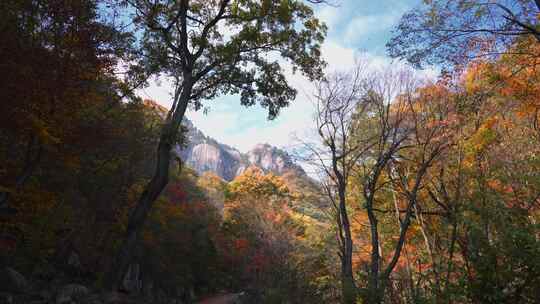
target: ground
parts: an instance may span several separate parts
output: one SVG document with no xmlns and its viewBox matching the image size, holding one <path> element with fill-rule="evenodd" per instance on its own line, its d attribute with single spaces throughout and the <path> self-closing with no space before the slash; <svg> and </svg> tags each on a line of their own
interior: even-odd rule
<svg viewBox="0 0 540 304">
<path fill-rule="evenodd" d="M 205 298 L 199 302 L 197 303 L 200 304 L 232 304 L 236 302 L 242 295 L 242 293 L 239 293 L 233 294 L 230 293 L 228 294 L 217 295 Z"/>
</svg>

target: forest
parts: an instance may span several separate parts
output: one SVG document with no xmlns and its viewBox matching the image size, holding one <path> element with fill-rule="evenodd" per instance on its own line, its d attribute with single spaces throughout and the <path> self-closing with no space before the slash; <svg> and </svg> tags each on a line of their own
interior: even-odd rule
<svg viewBox="0 0 540 304">
<path fill-rule="evenodd" d="M 324 8 L 341 6 L 340 0 L 0 0 L 0 237 L 0 304 L 39 303 L 69 304 L 308 303 L 377 304 L 540 303 L 540 0 L 423 0 L 401 15 L 384 47 L 393 64 L 381 66 L 361 54 L 345 69 L 332 66 L 322 52 L 330 29 L 318 14 Z M 233 96 L 240 106 L 265 109 L 268 121 L 279 118 L 303 93 L 288 80 L 291 73 L 307 80 L 313 113 L 309 136 L 297 138 L 294 150 L 273 152 L 271 169 L 240 154 L 230 179 L 210 170 L 195 169 L 180 151 L 193 151 L 194 127 L 185 116 L 190 111 L 206 111 L 221 96 Z M 168 79 L 168 107 L 139 92 L 157 79 Z M 215 139 L 201 138 L 206 145 L 217 145 Z M 438 71 L 432 78 L 421 72 L 427 69 Z M 212 121 L 220 129 L 224 121 Z"/>
</svg>

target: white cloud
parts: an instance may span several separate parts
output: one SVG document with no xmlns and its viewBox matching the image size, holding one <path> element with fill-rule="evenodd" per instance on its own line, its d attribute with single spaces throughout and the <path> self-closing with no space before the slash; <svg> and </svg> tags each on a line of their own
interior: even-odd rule
<svg viewBox="0 0 540 304">
<path fill-rule="evenodd" d="M 297 89 L 299 93 L 296 100 L 292 102 L 289 107 L 283 109 L 281 115 L 274 121 L 266 121 L 266 111 L 257 106 L 247 108 L 239 105 L 239 98 L 234 96 L 223 96 L 214 101 L 205 102 L 211 107 L 209 113 L 188 111 L 187 117 L 203 132 L 221 142 L 235 147 L 244 152 L 249 150 L 258 143 L 267 143 L 280 147 L 290 147 L 294 145 L 295 141 L 292 135 L 305 136 L 313 126 L 314 108 L 309 98 L 313 92 L 313 84 L 305 78 L 298 74 L 293 75 L 289 65 L 285 65 L 285 72 L 290 84 Z M 361 57 L 368 61 L 371 67 L 377 68 L 396 66 L 396 62 L 392 62 L 388 57 L 368 52 L 363 52 L 347 46 L 342 42 L 349 40 L 346 45 L 355 45 L 352 42 L 362 39 L 369 33 L 371 36 L 375 32 L 389 29 L 397 21 L 403 9 L 399 7 L 388 14 L 360 16 L 351 20 L 344 29 L 342 37 L 331 37 L 323 44 L 322 55 L 328 63 L 328 72 L 337 71 L 345 71 L 352 68 L 357 58 Z M 142 97 L 151 98 L 164 106 L 171 107 L 172 84 L 162 80 L 161 87 L 154 83 L 149 87 L 139 92 Z M 325 6 L 317 12 L 318 17 L 330 27 L 340 24 L 343 12 L 340 7 Z M 434 76 L 439 72 L 435 69 L 421 72 L 427 76 Z"/>
<path fill-rule="evenodd" d="M 340 7 L 327 5 L 322 7 L 316 14 L 319 20 L 323 21 L 327 26 L 330 29 L 334 27 L 339 19 L 340 12 L 339 8 Z"/>
<path fill-rule="evenodd" d="M 228 106 L 217 106 L 213 108 L 206 114 L 202 112 L 190 112 L 186 115 L 203 132 L 219 141 L 234 147 L 245 153 L 259 143 L 268 143 L 275 146 L 285 148 L 293 144 L 292 134 L 311 127 L 313 122 L 313 106 L 306 96 L 311 87 L 309 82 L 297 74 L 289 78 L 299 92 L 296 100 L 292 101 L 288 107 L 284 108 L 278 117 L 272 121 L 266 120 L 266 111 L 259 106 L 255 106 L 247 108 L 239 105 L 239 101 L 234 98 L 226 98 L 217 101 L 224 105 L 228 102 Z"/>
<path fill-rule="evenodd" d="M 299 74 L 293 74 L 289 66 L 285 66 L 285 72 L 288 80 L 299 92 L 296 100 L 292 101 L 289 107 L 283 109 L 280 115 L 273 121 L 266 120 L 266 112 L 258 106 L 247 108 L 239 105 L 238 97 L 222 97 L 215 101 L 209 101 L 210 109 L 208 113 L 188 111 L 187 116 L 201 131 L 219 141 L 235 147 L 244 152 L 249 150 L 259 143 L 268 143 L 280 147 L 288 147 L 294 144 L 293 134 L 303 135 L 307 129 L 312 128 L 314 110 L 309 97 L 312 93 L 313 85 L 304 77 Z M 357 53 L 352 49 L 343 47 L 331 42 L 326 42 L 323 47 L 323 55 L 332 69 L 348 69 L 353 65 Z M 149 87 L 139 91 L 139 95 L 145 98 L 150 98 L 165 106 L 170 107 L 171 101 L 172 84 L 164 79 L 160 79 L 160 84 L 153 82 Z M 247 119 L 248 127 L 242 128 L 242 124 L 246 124 Z"/>
<path fill-rule="evenodd" d="M 350 43 L 354 43 L 368 35 L 388 29 L 396 23 L 396 17 L 392 14 L 387 14 L 383 15 L 374 15 L 362 16 L 354 18 L 347 26 L 345 31 L 344 40 Z"/>
<path fill-rule="evenodd" d="M 322 54 L 325 60 L 327 61 L 329 69 L 339 69 L 350 68 L 354 62 L 358 52 L 353 49 L 342 46 L 334 42 L 329 41 L 324 44 L 322 48 Z"/>
<path fill-rule="evenodd" d="M 172 82 L 168 81 L 168 79 L 163 77 L 159 77 L 159 79 L 154 79 L 150 82 L 150 86 L 146 88 L 140 89 L 136 92 L 139 96 L 145 99 L 151 99 L 168 108 L 170 108 L 172 104 L 172 100 L 173 88 Z"/>
<path fill-rule="evenodd" d="M 206 135 L 217 138 L 221 139 L 226 138 L 231 130 L 235 129 L 240 113 L 232 111 L 209 112 L 212 114 L 204 114 L 203 111 L 189 111 L 186 116 L 196 125 L 196 127 L 202 130 L 206 130 Z"/>
<path fill-rule="evenodd" d="M 395 1 L 393 2 L 386 2 L 383 4 L 389 6 L 384 9 L 383 6 L 375 12 L 353 16 L 350 19 L 344 28 L 342 36 L 343 42 L 349 45 L 356 45 L 360 43 L 366 44 L 367 40 L 371 39 L 375 39 L 379 37 L 386 37 L 389 35 L 391 28 L 398 24 L 399 20 L 405 12 L 411 8 L 407 3 Z M 384 45 L 372 45 L 371 48 L 380 48 Z M 380 13 L 382 11 L 385 13 Z"/>
<path fill-rule="evenodd" d="M 245 152 L 253 148 L 258 143 L 268 143 L 275 146 L 285 148 L 289 147 L 293 142 L 293 132 L 311 125 L 311 122 L 308 115 L 297 115 L 300 113 L 291 109 L 287 109 L 285 115 L 290 117 L 284 117 L 278 122 L 266 122 L 261 126 L 251 127 L 236 133 L 228 135 L 224 142 L 237 148 L 241 151 Z"/>
</svg>

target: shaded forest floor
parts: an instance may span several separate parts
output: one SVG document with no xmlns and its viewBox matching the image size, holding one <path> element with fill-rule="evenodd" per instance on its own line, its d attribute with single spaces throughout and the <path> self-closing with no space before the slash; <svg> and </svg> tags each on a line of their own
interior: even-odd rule
<svg viewBox="0 0 540 304">
<path fill-rule="evenodd" d="M 229 304 L 238 303 L 243 294 L 241 293 L 227 293 L 229 294 L 224 294 L 211 296 L 203 298 L 202 300 L 197 303 L 199 304 Z"/>
</svg>

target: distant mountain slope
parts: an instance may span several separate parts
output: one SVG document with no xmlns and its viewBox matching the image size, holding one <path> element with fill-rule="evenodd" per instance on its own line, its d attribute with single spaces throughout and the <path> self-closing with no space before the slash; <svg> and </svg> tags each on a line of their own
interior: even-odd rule
<svg viewBox="0 0 540 304">
<path fill-rule="evenodd" d="M 272 172 L 278 175 L 282 175 L 288 172 L 294 172 L 299 175 L 305 175 L 304 171 L 299 165 L 295 164 L 289 155 L 285 151 L 267 144 L 258 144 L 251 150 L 245 154 L 204 134 L 199 130 L 188 120 L 184 124 L 188 130 L 188 144 L 186 148 L 182 149 L 177 147 L 176 152 L 186 164 L 201 174 L 207 171 L 212 172 L 224 179 L 230 181 L 240 174 L 250 166 L 256 166 L 267 172 Z"/>
</svg>

